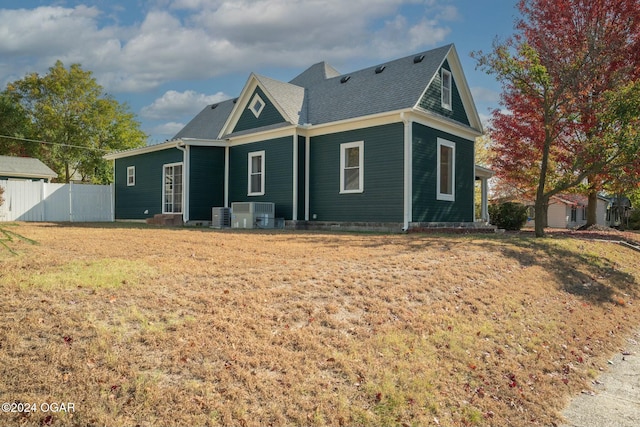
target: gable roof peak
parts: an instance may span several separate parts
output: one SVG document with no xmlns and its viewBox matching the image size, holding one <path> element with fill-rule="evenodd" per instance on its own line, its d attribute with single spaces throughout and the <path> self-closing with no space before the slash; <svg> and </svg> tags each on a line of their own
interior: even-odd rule
<svg viewBox="0 0 640 427">
<path fill-rule="evenodd" d="M 289 83 L 304 87 L 306 87 L 333 77 L 339 76 L 340 74 L 337 70 L 325 61 L 321 61 L 311 66 L 304 71 L 289 82 Z"/>
</svg>

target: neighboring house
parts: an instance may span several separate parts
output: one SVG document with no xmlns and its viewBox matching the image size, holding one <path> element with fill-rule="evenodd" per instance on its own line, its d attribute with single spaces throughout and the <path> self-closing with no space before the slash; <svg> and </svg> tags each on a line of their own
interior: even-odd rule
<svg viewBox="0 0 640 427">
<path fill-rule="evenodd" d="M 547 214 L 547 226 L 553 228 L 577 228 L 586 224 L 588 199 L 586 196 L 575 194 L 562 194 L 551 196 Z M 596 223 L 599 225 L 610 225 L 607 218 L 610 201 L 607 197 L 598 196 L 596 216 Z M 532 205 L 529 206 L 529 217 L 526 226 L 534 226 L 534 209 Z"/>
<path fill-rule="evenodd" d="M 254 74 L 250 75 L 240 95 L 234 99 L 207 106 L 171 140 L 160 144 L 106 155 L 106 159 L 115 160 L 115 219 L 145 219 L 157 214 L 176 214 L 186 222 L 211 221 L 212 207 L 228 207 L 234 202 L 275 202 L 275 216 L 290 221 L 399 224 L 403 229 L 428 223 L 474 223 L 474 179 L 487 179 L 487 173 L 477 175 L 474 163 L 474 139 L 482 133 L 482 127 L 454 45 L 442 47 L 347 74 L 341 74 L 324 62 L 315 64 L 287 83 Z"/>
<path fill-rule="evenodd" d="M 33 158 L 9 156 L 0 156 L 0 180 L 43 180 L 48 182 L 52 179 L 57 178 L 58 174 L 51 169 L 38 159 Z"/>
</svg>

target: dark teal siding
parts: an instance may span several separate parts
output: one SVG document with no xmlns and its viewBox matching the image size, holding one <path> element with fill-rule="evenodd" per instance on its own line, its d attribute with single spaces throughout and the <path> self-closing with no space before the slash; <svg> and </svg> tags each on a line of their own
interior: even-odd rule
<svg viewBox="0 0 640 427">
<path fill-rule="evenodd" d="M 403 142 L 404 128 L 402 122 L 375 127 L 319 136 L 311 138 L 310 149 L 310 218 L 322 221 L 391 222 L 401 222 L 403 218 L 403 157 L 404 147 Z M 340 143 L 364 141 L 364 193 L 340 194 Z"/>
<path fill-rule="evenodd" d="M 192 146 L 189 148 L 190 154 L 190 163 L 189 167 L 190 183 L 190 203 L 189 220 L 211 220 L 211 207 L 224 206 L 224 147 L 204 147 Z"/>
<path fill-rule="evenodd" d="M 260 88 L 256 88 L 256 89 L 249 99 L 249 103 L 251 103 L 256 93 L 260 96 L 265 103 L 265 106 L 258 118 L 256 118 L 252 111 L 248 107 L 250 105 L 244 105 L 242 113 L 233 131 L 233 132 L 237 132 L 245 130 L 258 128 L 264 126 L 285 122 L 285 120 L 268 98 Z"/>
<path fill-rule="evenodd" d="M 441 71 L 439 70 L 428 88 L 419 104 L 423 108 L 449 118 L 466 125 L 470 125 L 468 119 L 467 114 L 464 108 L 457 86 L 454 76 L 452 75 L 453 88 L 452 93 L 452 109 L 449 110 L 442 107 L 441 96 Z M 451 71 L 448 61 L 445 61 L 442 68 Z"/>
<path fill-rule="evenodd" d="M 243 202 L 247 201 L 266 202 L 274 202 L 276 209 L 276 217 L 284 218 L 288 220 L 292 219 L 293 203 L 293 137 L 284 137 L 266 141 L 230 147 L 229 172 L 229 202 Z M 248 184 L 248 154 L 252 152 L 265 150 L 265 194 L 261 196 L 247 196 Z"/>
<path fill-rule="evenodd" d="M 115 160 L 115 219 L 142 219 L 152 217 L 156 214 L 162 213 L 162 202 L 163 164 L 183 162 L 183 152 L 175 148 L 147 153 Z M 135 166 L 135 186 L 127 187 L 127 170 L 128 166 Z M 143 212 L 148 209 L 147 215 Z"/>
<path fill-rule="evenodd" d="M 304 220 L 305 210 L 305 172 L 306 168 L 305 153 L 305 137 L 298 136 L 298 178 L 297 182 L 298 184 L 298 203 L 297 220 Z"/>
<path fill-rule="evenodd" d="M 470 222 L 474 220 L 473 206 L 474 194 L 474 141 L 466 140 L 419 124 L 413 123 L 413 157 L 412 161 L 413 169 L 412 179 L 413 195 L 413 222 Z M 437 180 L 437 141 L 438 137 L 455 143 L 455 202 L 437 200 L 436 184 Z"/>
</svg>

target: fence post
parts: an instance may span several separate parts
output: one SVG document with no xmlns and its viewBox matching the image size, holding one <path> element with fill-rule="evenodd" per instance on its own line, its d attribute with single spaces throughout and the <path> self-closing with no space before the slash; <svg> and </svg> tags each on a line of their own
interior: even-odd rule
<svg viewBox="0 0 640 427">
<path fill-rule="evenodd" d="M 73 213 L 73 181 L 70 181 L 69 184 L 69 220 L 70 222 L 74 222 Z"/>
</svg>

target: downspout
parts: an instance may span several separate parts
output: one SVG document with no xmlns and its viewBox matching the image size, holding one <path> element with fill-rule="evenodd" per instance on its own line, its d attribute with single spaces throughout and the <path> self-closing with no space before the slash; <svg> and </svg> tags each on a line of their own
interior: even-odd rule
<svg viewBox="0 0 640 427">
<path fill-rule="evenodd" d="M 310 154 L 310 138 L 307 133 L 305 136 L 305 172 L 305 189 L 304 193 L 305 199 L 305 207 L 304 220 L 309 222 L 310 216 Z"/>
<path fill-rule="evenodd" d="M 402 231 L 408 231 L 410 222 L 412 222 L 412 129 L 411 122 L 405 115 L 404 111 L 399 114 L 404 126 L 404 189 L 403 226 Z"/>
<path fill-rule="evenodd" d="M 189 192 L 190 170 L 190 161 L 189 163 L 190 153 L 189 146 L 185 145 L 183 141 L 179 141 L 176 145 L 176 148 L 183 152 L 183 186 L 182 193 L 183 221 L 186 225 L 189 220 L 189 205 L 190 201 Z"/>
<path fill-rule="evenodd" d="M 224 180 L 224 207 L 230 207 L 229 202 L 229 156 L 230 148 L 228 144 L 225 147 Z"/>
<path fill-rule="evenodd" d="M 293 181 L 292 186 L 293 190 L 292 201 L 293 204 L 292 217 L 293 222 L 298 220 L 298 176 L 299 172 L 298 157 L 298 134 L 296 129 L 293 136 L 293 174 Z"/>
</svg>

